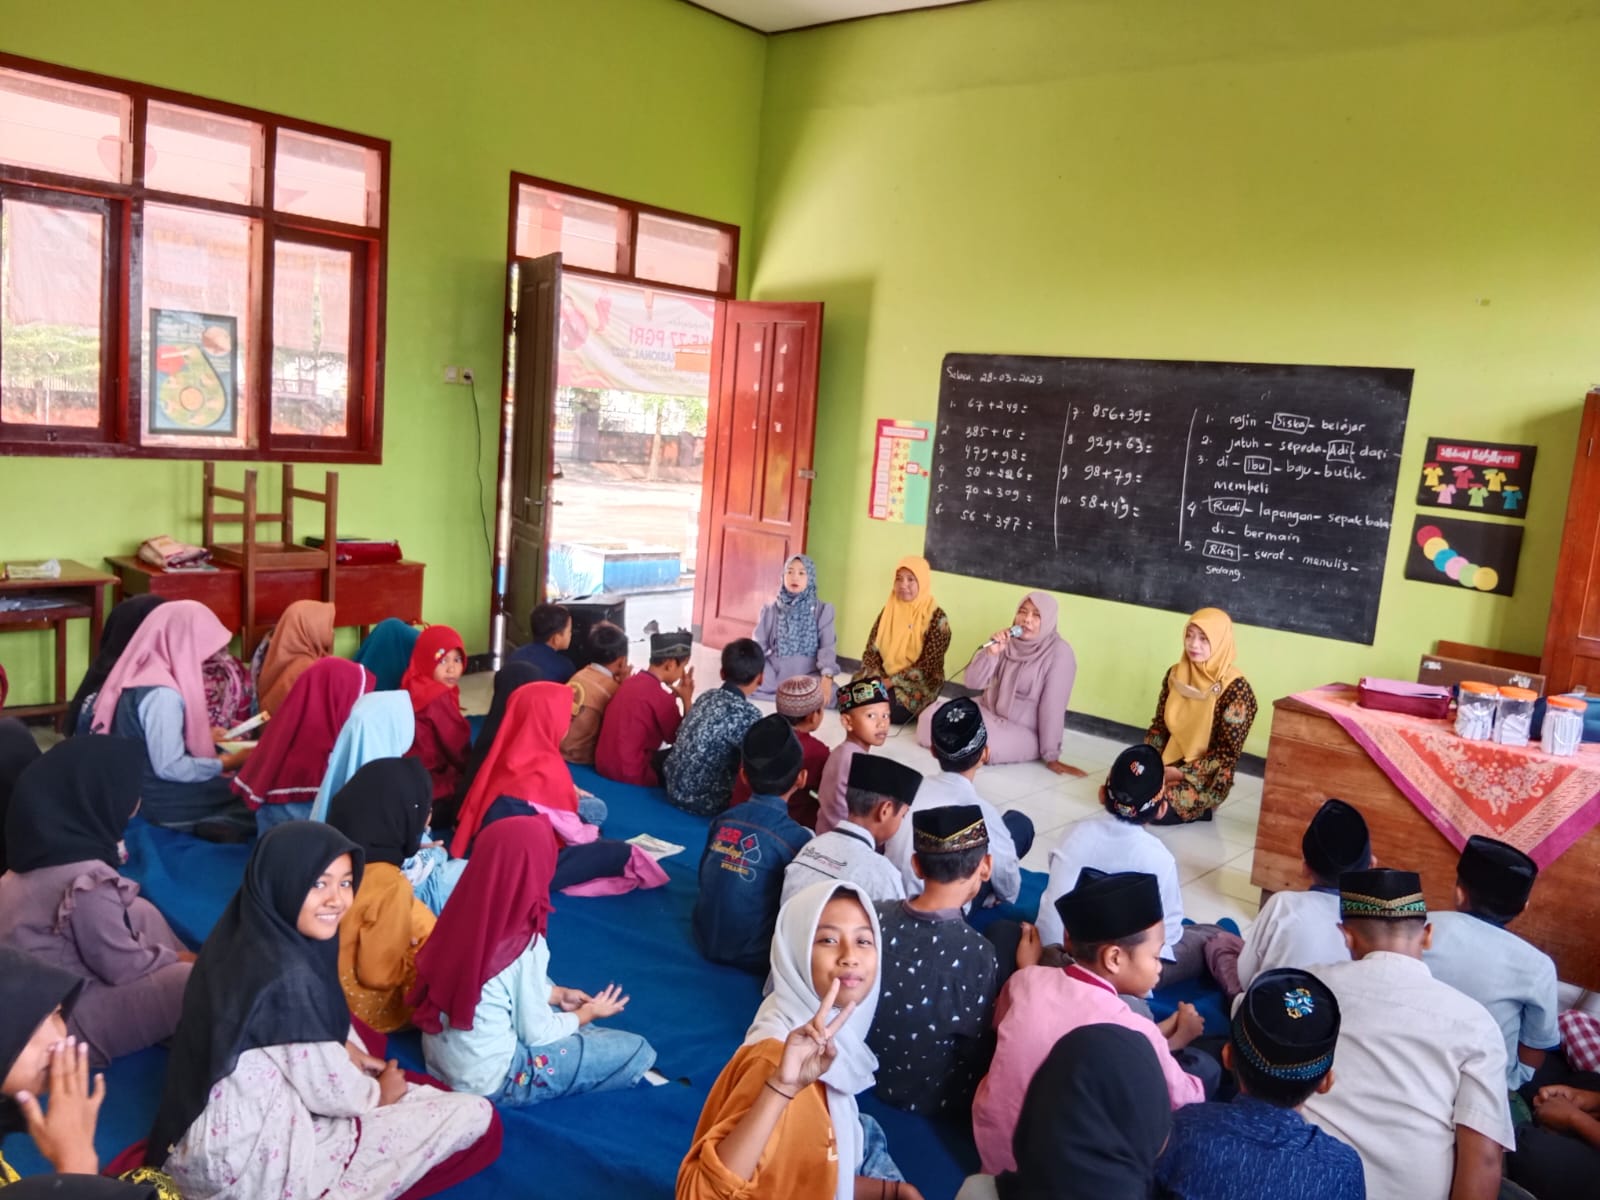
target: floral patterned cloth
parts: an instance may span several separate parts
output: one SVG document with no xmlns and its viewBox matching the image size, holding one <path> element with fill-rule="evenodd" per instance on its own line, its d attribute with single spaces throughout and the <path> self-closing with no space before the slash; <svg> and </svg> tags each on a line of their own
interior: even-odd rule
<svg viewBox="0 0 1600 1200">
<path fill-rule="evenodd" d="M 1241 677 L 1224 689 L 1216 704 L 1211 743 L 1207 752 L 1196 760 L 1174 763 L 1184 779 L 1168 788 L 1167 798 L 1172 811 L 1185 821 L 1195 820 L 1220 806 L 1230 793 L 1234 780 L 1236 767 L 1257 712 L 1257 701 L 1247 680 Z M 1144 741 L 1158 750 L 1164 749 L 1170 737 L 1165 715 L 1170 680 L 1164 675 L 1151 726 Z"/>
<path fill-rule="evenodd" d="M 1585 745 L 1575 757 L 1547 756 L 1538 746 L 1514 747 L 1486 741 L 1466 741 L 1455 734 L 1452 723 L 1359 707 L 1354 689 L 1340 684 L 1297 694 L 1294 698 L 1330 715 L 1372 758 L 1374 762 L 1423 815 L 1459 850 L 1474 833 L 1507 842 L 1533 857 L 1544 869 L 1600 820 L 1600 747 Z"/>
<path fill-rule="evenodd" d="M 867 678 L 883 678 L 895 700 L 913 716 L 918 715 L 938 698 L 946 679 L 946 656 L 951 640 L 950 624 L 942 608 L 935 608 L 923 644 L 923 650 L 916 662 L 896 675 L 886 673 L 877 641 L 882 613 L 873 623 L 864 652 L 861 667 L 855 674 L 852 681 Z"/>
<path fill-rule="evenodd" d="M 148 1167 L 140 1167 L 116 1176 L 123 1182 L 140 1185 L 148 1189 L 153 1189 L 160 1200 L 183 1200 L 172 1180 L 163 1173 Z M 0 1186 L 21 1182 L 21 1176 L 0 1156 Z"/>
</svg>

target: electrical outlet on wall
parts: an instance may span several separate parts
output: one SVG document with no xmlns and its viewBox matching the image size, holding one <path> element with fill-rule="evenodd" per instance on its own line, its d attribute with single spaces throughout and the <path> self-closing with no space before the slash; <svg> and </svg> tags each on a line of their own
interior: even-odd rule
<svg viewBox="0 0 1600 1200">
<path fill-rule="evenodd" d="M 461 368 L 453 365 L 446 365 L 443 369 L 443 382 L 447 384 L 457 384 L 462 382 L 461 375 Z"/>
<path fill-rule="evenodd" d="M 473 384 L 475 380 L 474 370 L 470 367 L 463 367 L 461 370 L 461 381 L 466 384 Z"/>
</svg>

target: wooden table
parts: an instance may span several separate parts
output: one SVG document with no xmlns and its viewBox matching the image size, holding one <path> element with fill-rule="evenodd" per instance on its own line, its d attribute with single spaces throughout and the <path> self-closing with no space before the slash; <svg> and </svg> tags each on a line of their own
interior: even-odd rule
<svg viewBox="0 0 1600 1200">
<path fill-rule="evenodd" d="M 421 620 L 425 564 L 408 561 L 380 564 L 340 564 L 337 568 L 336 619 L 339 626 L 360 626 L 363 637 L 373 624 L 392 616 L 412 624 Z M 116 573 L 124 595 L 154 594 L 165 598 L 198 600 L 211 609 L 228 629 L 238 631 L 242 620 L 242 571 L 226 566 L 199 572 L 167 572 L 128 555 L 106 559 Z M 257 619 L 265 623 L 275 622 L 293 601 L 322 598 L 322 571 L 316 568 L 259 570 L 257 576 Z"/>
<path fill-rule="evenodd" d="M 3 715 L 12 717 L 51 716 L 59 729 L 70 704 L 67 679 L 66 646 L 66 623 L 77 618 L 90 621 L 88 657 L 92 661 L 100 646 L 108 589 L 118 582 L 116 576 L 99 571 L 72 560 L 60 560 L 60 578 L 45 580 L 22 580 L 0 579 L 0 598 L 37 597 L 52 599 L 56 605 L 45 609 L 0 611 L 0 632 L 53 629 L 55 657 L 54 668 L 54 703 L 6 707 Z"/>
<path fill-rule="evenodd" d="M 1381 865 L 1420 872 L 1429 908 L 1452 909 L 1458 851 L 1413 805 L 1358 743 L 1330 716 L 1291 697 L 1275 701 L 1251 880 L 1265 892 L 1307 887 L 1302 871 L 1301 841 L 1306 825 L 1324 800 L 1334 796 L 1359 807 L 1369 826 L 1374 851 Z M 1528 910 L 1510 927 L 1553 957 L 1561 980 L 1600 990 L 1600 827 L 1593 828 L 1539 875 Z"/>
</svg>

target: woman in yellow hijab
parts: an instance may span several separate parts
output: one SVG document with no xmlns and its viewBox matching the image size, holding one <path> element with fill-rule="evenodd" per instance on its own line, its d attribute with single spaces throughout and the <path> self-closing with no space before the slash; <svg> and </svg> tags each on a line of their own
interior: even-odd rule
<svg viewBox="0 0 1600 1200">
<path fill-rule="evenodd" d="M 937 605 L 931 589 L 931 570 L 925 557 L 907 556 L 898 562 L 891 594 L 870 632 L 860 668 L 853 679 L 878 678 L 883 680 L 891 695 L 891 721 L 901 725 L 913 719 L 937 699 L 945 681 L 945 657 L 952 637 L 945 613 Z"/>
<path fill-rule="evenodd" d="M 1206 608 L 1194 613 L 1185 626 L 1183 657 L 1166 673 L 1146 742 L 1161 751 L 1166 768 L 1168 815 L 1160 823 L 1177 824 L 1209 819 L 1231 791 L 1236 765 L 1258 709 L 1254 693 L 1236 664 L 1232 618 L 1220 609 Z"/>
</svg>

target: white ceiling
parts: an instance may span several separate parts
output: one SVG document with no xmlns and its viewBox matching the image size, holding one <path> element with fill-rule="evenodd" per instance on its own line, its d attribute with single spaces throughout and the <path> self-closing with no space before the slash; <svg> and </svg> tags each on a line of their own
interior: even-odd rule
<svg viewBox="0 0 1600 1200">
<path fill-rule="evenodd" d="M 700 7 L 719 13 L 751 27 L 771 33 L 847 19 L 920 9 L 943 7 L 969 0 L 690 0 Z"/>
</svg>

